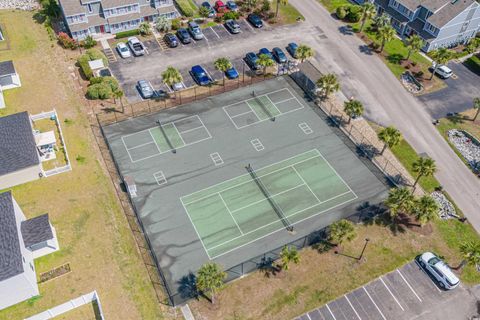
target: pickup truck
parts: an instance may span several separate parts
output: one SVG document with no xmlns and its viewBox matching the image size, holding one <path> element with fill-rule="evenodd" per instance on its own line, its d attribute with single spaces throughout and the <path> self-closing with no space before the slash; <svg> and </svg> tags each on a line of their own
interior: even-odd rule
<svg viewBox="0 0 480 320">
<path fill-rule="evenodd" d="M 142 42 L 139 41 L 137 37 L 132 37 L 128 38 L 128 45 L 135 56 L 141 56 L 145 54 L 145 48 Z"/>
</svg>

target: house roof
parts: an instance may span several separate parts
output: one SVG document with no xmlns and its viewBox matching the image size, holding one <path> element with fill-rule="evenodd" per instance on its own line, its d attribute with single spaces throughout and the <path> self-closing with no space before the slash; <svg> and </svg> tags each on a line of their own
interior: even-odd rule
<svg viewBox="0 0 480 320">
<path fill-rule="evenodd" d="M 138 0 L 102 0 L 101 2 L 102 4 L 102 8 L 105 9 L 119 7 L 136 4 L 140 3 L 139 2 Z"/>
<path fill-rule="evenodd" d="M 17 275 L 23 272 L 22 254 L 21 254 L 19 238 L 17 228 L 14 208 L 13 203 L 13 198 L 11 192 L 8 191 L 0 194 L 0 281 L 2 281 Z"/>
<path fill-rule="evenodd" d="M 130 21 L 140 19 L 141 17 L 140 13 L 135 12 L 129 14 L 117 16 L 109 17 L 108 20 L 109 24 L 113 24 Z"/>
<path fill-rule="evenodd" d="M 82 5 L 79 0 L 59 0 L 59 2 L 66 17 L 67 16 L 82 14 L 86 13 L 85 9 Z"/>
<path fill-rule="evenodd" d="M 14 74 L 16 73 L 15 68 L 13 64 L 13 61 L 9 60 L 10 61 L 6 61 L 0 62 L 0 77 Z"/>
<path fill-rule="evenodd" d="M 387 14 L 401 23 L 407 22 L 408 20 L 409 19 L 398 12 L 394 9 L 388 6 L 389 0 L 377 0 L 376 3 L 380 5 L 385 11 Z"/>
<path fill-rule="evenodd" d="M 29 116 L 27 112 L 22 112 L 3 117 L 0 117 L 0 176 L 33 166 L 39 164 L 40 162 Z"/>
<path fill-rule="evenodd" d="M 36 244 L 44 242 L 53 238 L 53 233 L 49 221 L 48 214 L 44 214 L 28 220 L 22 221 L 21 226 L 21 231 L 25 246 L 26 248 L 30 247 Z"/>
<path fill-rule="evenodd" d="M 436 37 L 433 36 L 433 35 L 423 29 L 425 22 L 424 22 L 417 18 L 417 19 L 414 20 L 408 23 L 407 25 L 414 30 L 424 40 L 428 42 Z"/>
</svg>

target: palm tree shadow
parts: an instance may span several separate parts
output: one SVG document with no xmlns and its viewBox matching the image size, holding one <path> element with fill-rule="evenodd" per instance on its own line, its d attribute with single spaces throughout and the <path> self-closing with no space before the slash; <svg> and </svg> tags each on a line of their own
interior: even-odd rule
<svg viewBox="0 0 480 320">
<path fill-rule="evenodd" d="M 365 54 L 367 55 L 371 55 L 373 54 L 373 50 L 372 49 L 369 45 L 364 44 L 359 46 L 359 50 L 360 52 Z"/>
<path fill-rule="evenodd" d="M 178 291 L 179 291 L 181 298 L 186 299 L 190 298 L 194 298 L 198 300 L 200 293 L 197 288 L 196 283 L 196 277 L 191 271 L 188 275 L 184 276 L 178 281 L 179 285 Z"/>
<path fill-rule="evenodd" d="M 396 219 L 391 217 L 388 213 L 388 210 L 384 209 L 382 213 L 372 217 L 365 219 L 364 222 L 365 225 L 374 225 L 384 227 L 388 227 L 394 236 L 395 235 L 401 234 L 406 232 L 406 229 L 404 224 L 402 224 L 401 220 Z"/>
<path fill-rule="evenodd" d="M 461 115 L 457 113 L 453 114 L 448 114 L 446 118 L 453 124 L 461 124 L 465 122 L 463 121 L 467 119 L 466 117 Z"/>
<path fill-rule="evenodd" d="M 270 257 L 266 257 L 262 258 L 260 263 L 258 263 L 258 269 L 263 272 L 265 277 L 269 278 L 278 274 L 280 270 L 274 265 L 274 261 L 275 260 Z"/>
<path fill-rule="evenodd" d="M 403 55 L 396 53 L 395 54 L 391 54 L 387 56 L 387 59 L 390 63 L 395 64 L 400 64 L 403 59 Z"/>
</svg>

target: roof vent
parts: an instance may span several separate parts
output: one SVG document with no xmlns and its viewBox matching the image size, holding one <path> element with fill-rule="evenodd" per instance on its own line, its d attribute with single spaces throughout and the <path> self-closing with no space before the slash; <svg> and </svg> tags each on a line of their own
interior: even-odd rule
<svg viewBox="0 0 480 320">
<path fill-rule="evenodd" d="M 459 0 L 452 0 L 451 3 L 453 5 Z"/>
</svg>

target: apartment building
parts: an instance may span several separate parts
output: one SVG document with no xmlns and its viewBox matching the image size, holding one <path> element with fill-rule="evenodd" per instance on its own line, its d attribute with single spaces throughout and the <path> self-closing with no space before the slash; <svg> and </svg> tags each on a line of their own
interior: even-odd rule
<svg viewBox="0 0 480 320">
<path fill-rule="evenodd" d="M 426 52 L 437 49 L 441 47 L 452 47 L 459 44 L 465 44 L 480 31 L 480 4 L 474 0 L 375 0 L 372 2 L 376 5 L 378 14 L 385 13 L 391 17 L 392 26 L 396 29 L 400 36 L 404 38 L 416 33 L 425 40 L 425 44 L 422 50 Z"/>
<path fill-rule="evenodd" d="M 85 38 L 89 35 L 115 34 L 119 32 L 138 28 L 141 22 L 146 21 L 154 21 L 160 16 L 164 16 L 168 18 L 174 18 L 180 16 L 172 0 L 59 0 L 65 22 L 72 37 L 77 40 L 81 40 Z"/>
</svg>

